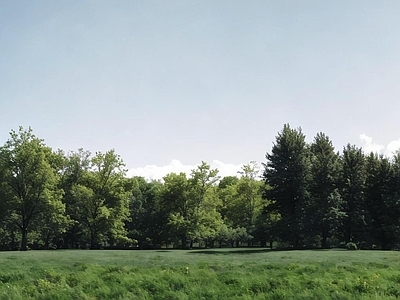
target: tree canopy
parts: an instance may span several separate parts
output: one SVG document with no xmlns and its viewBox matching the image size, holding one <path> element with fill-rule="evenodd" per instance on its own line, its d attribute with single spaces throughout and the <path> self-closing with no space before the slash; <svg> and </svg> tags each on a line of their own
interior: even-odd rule
<svg viewBox="0 0 400 300">
<path fill-rule="evenodd" d="M 349 143 L 338 153 L 328 136 L 322 132 L 317 133 L 310 144 L 300 128 L 293 128 L 286 123 L 276 137 L 272 147 L 261 166 L 255 160 L 245 164 L 235 176 L 219 177 L 219 170 L 202 161 L 189 173 L 170 173 L 161 180 L 147 180 L 141 177 L 127 178 L 124 161 L 114 150 L 93 153 L 83 149 L 68 152 L 52 150 L 43 140 L 35 136 L 31 128 L 12 130 L 9 138 L 0 149 L 0 249 L 99 248 L 221 247 L 226 246 L 271 246 L 297 248 L 322 248 L 342 246 L 350 242 L 364 248 L 397 249 L 400 245 L 400 152 L 388 158 L 374 153 L 364 153 L 362 149 Z"/>
</svg>

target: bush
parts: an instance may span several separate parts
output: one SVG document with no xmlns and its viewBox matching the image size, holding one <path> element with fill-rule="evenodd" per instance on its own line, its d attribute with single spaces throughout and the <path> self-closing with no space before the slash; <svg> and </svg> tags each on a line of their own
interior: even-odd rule
<svg viewBox="0 0 400 300">
<path fill-rule="evenodd" d="M 346 244 L 347 251 L 348 250 L 357 250 L 358 248 L 356 244 L 352 242 L 350 242 Z"/>
</svg>

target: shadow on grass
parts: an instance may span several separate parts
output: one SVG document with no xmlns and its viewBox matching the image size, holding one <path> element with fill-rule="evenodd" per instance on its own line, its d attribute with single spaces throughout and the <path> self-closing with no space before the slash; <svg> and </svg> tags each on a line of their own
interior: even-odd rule
<svg viewBox="0 0 400 300">
<path fill-rule="evenodd" d="M 219 255 L 240 254 L 246 255 L 247 254 L 266 253 L 283 251 L 283 252 L 300 250 L 305 251 L 330 251 L 327 249 L 291 249 L 293 248 L 285 249 L 281 249 L 259 248 L 256 249 L 252 248 L 242 248 L 236 249 L 222 248 L 220 249 L 211 249 L 197 250 L 193 250 L 187 253 L 188 254 L 202 254 Z"/>
</svg>

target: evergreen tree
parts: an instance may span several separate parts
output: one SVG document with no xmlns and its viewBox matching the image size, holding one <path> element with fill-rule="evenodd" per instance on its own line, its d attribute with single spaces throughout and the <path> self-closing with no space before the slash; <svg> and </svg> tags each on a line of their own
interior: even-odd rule
<svg viewBox="0 0 400 300">
<path fill-rule="evenodd" d="M 383 249 L 389 249 L 394 243 L 397 238 L 398 233 L 396 229 L 399 225 L 399 220 L 395 217 L 396 205 L 392 202 L 395 190 L 393 187 L 394 170 L 388 159 L 371 153 L 366 159 L 366 179 L 365 202 L 367 213 L 365 218 L 367 225 L 368 233 L 363 240 L 370 244 L 377 244 Z"/>
<path fill-rule="evenodd" d="M 341 195 L 343 199 L 343 208 L 346 214 L 343 225 L 342 230 L 343 235 L 346 242 L 362 242 L 362 237 L 365 233 L 367 224 L 365 219 L 366 211 L 366 207 L 364 202 L 366 173 L 365 170 L 365 159 L 361 148 L 358 148 L 354 145 L 349 144 L 343 149 L 343 153 L 341 159 Z"/>
<path fill-rule="evenodd" d="M 280 214 L 280 219 L 277 223 L 277 231 L 280 238 L 284 241 L 289 242 L 294 248 L 301 247 L 304 237 L 307 219 L 305 213 L 309 198 L 308 188 L 310 175 L 309 150 L 305 141 L 305 137 L 300 128 L 296 129 L 290 128 L 289 124 L 285 124 L 283 129 L 276 137 L 276 141 L 273 146 L 271 152 L 266 154 L 267 163 L 264 164 L 265 169 L 263 175 L 265 182 L 271 187 L 266 192 L 264 196 L 272 202 L 269 209 Z"/>
<path fill-rule="evenodd" d="M 334 152 L 334 148 L 331 140 L 323 133 L 318 133 L 310 147 L 311 151 L 311 179 L 310 188 L 311 202 L 309 207 L 308 214 L 312 222 L 312 229 L 321 239 L 321 246 L 325 249 L 328 237 L 334 234 L 341 220 L 345 215 L 341 208 L 341 202 L 342 200 L 338 191 L 337 186 L 339 171 L 338 155 Z"/>
</svg>

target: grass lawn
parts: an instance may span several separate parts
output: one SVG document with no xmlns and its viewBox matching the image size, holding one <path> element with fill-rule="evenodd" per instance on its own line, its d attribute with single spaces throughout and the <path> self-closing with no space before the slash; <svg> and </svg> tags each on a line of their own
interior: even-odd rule
<svg viewBox="0 0 400 300">
<path fill-rule="evenodd" d="M 400 298 L 400 252 L 390 251 L 305 250 L 301 251 L 272 251 L 265 249 L 235 249 L 183 250 L 136 251 L 86 250 L 30 251 L 26 252 L 0 252 L 0 299 L 175 299 L 393 299 Z"/>
</svg>

